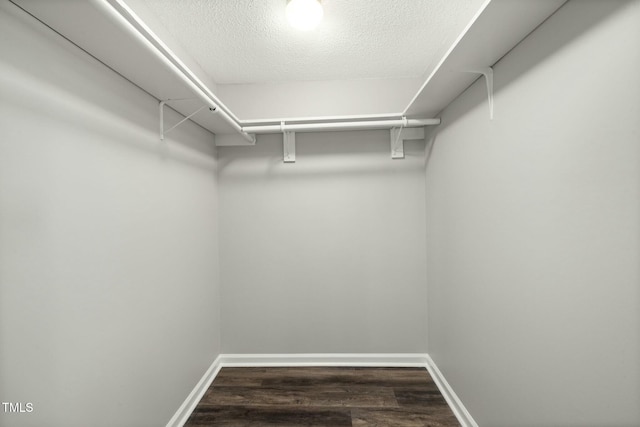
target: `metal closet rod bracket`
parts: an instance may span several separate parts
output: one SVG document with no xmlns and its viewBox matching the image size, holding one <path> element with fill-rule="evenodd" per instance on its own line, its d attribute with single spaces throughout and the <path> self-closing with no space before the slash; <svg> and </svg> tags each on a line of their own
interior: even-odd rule
<svg viewBox="0 0 640 427">
<path fill-rule="evenodd" d="M 301 132 L 340 131 L 349 130 L 380 129 L 390 129 L 391 157 L 395 159 L 404 158 L 404 149 L 403 144 L 404 140 L 419 139 L 424 139 L 424 126 L 440 125 L 440 118 L 420 119 L 408 119 L 405 115 L 400 118 L 381 120 L 338 121 L 297 123 L 288 124 L 283 119 L 276 123 L 242 127 L 242 131 L 248 133 L 283 133 L 283 157 L 285 163 L 294 163 L 296 159 L 295 151 L 296 133 Z"/>
<path fill-rule="evenodd" d="M 164 107 L 167 102 L 171 101 L 190 100 L 194 98 L 181 98 L 179 99 L 173 99 L 161 100 L 159 103 L 159 122 L 160 140 L 164 140 L 166 134 L 178 127 L 181 124 L 188 120 L 203 109 L 208 107 L 210 112 L 214 113 L 217 112 L 217 107 L 204 105 L 192 113 L 185 117 L 177 123 L 168 129 L 164 130 Z"/>
<path fill-rule="evenodd" d="M 494 72 L 492 67 L 488 67 L 484 68 L 465 70 L 466 73 L 482 74 L 485 79 L 487 92 L 489 111 L 489 117 L 492 121 L 494 117 Z"/>
<path fill-rule="evenodd" d="M 280 128 L 283 135 L 283 159 L 285 163 L 295 163 L 295 132 L 285 130 L 285 122 L 281 120 L 280 124 Z"/>
<path fill-rule="evenodd" d="M 406 127 L 409 122 L 407 118 L 403 116 L 402 118 L 403 122 L 399 127 L 394 127 L 390 129 L 390 136 L 391 158 L 394 159 L 405 159 L 404 148 L 404 140 L 415 140 L 424 139 L 424 127 L 414 127 L 408 128 Z"/>
</svg>

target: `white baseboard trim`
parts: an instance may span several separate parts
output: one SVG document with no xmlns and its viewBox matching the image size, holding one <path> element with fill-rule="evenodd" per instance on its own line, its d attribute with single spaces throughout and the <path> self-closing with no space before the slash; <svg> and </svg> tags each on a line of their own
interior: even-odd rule
<svg viewBox="0 0 640 427">
<path fill-rule="evenodd" d="M 462 426 L 463 427 L 478 427 L 478 425 L 467 410 L 459 398 L 429 355 L 426 355 L 427 362 L 425 366 L 445 399 L 456 417 Z"/>
<path fill-rule="evenodd" d="M 221 355 L 221 364 L 225 367 L 311 367 L 309 366 L 328 367 L 336 366 L 347 367 L 425 367 L 427 354 L 343 354 L 229 354 Z"/>
<path fill-rule="evenodd" d="M 436 384 L 458 420 L 463 427 L 479 427 L 473 419 L 449 384 L 428 354 L 412 353 L 386 354 L 377 354 L 368 353 L 364 354 L 221 354 L 215 360 L 165 427 L 182 427 L 186 422 L 206 391 L 214 380 L 222 367 L 310 367 L 314 366 L 323 367 L 422 367 L 427 369 Z"/>
<path fill-rule="evenodd" d="M 222 356 L 218 356 L 214 361 L 176 412 L 167 424 L 166 427 L 183 427 L 206 391 L 210 386 L 222 367 L 220 361 Z"/>
</svg>

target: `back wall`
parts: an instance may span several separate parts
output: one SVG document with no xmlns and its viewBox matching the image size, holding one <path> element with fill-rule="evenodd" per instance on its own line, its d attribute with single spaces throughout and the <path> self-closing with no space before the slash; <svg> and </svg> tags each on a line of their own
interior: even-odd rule
<svg viewBox="0 0 640 427">
<path fill-rule="evenodd" d="M 220 251 L 222 294 L 223 353 L 371 353 L 426 352 L 426 293 L 424 201 L 425 189 L 423 170 L 424 142 L 405 142 L 406 159 L 390 160 L 389 131 L 338 132 L 296 134 L 296 163 L 283 164 L 282 135 L 260 136 L 256 147 L 219 147 Z"/>
</svg>

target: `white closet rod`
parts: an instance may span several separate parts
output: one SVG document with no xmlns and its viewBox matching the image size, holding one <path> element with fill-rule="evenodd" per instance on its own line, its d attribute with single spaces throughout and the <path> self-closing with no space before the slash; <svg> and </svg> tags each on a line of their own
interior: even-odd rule
<svg viewBox="0 0 640 427">
<path fill-rule="evenodd" d="M 340 121 L 286 124 L 284 121 L 277 124 L 270 124 L 250 126 L 241 126 L 240 121 L 209 89 L 144 23 L 122 0 L 93 0 L 105 13 L 112 16 L 119 25 L 140 41 L 203 101 L 208 106 L 212 112 L 216 113 L 247 141 L 255 144 L 255 133 L 275 133 L 288 131 L 297 132 L 331 131 L 365 129 L 387 129 L 397 127 L 417 127 L 440 124 L 440 119 L 408 119 L 404 117 L 396 119 L 378 120 L 365 120 L 345 122 Z"/>
<path fill-rule="evenodd" d="M 152 52 L 181 80 L 214 112 L 238 132 L 248 142 L 255 143 L 255 136 L 247 134 L 238 123 L 237 118 L 232 117 L 232 113 L 220 101 L 193 73 L 137 16 L 128 6 L 119 0 L 96 0 L 95 3 L 114 18 L 119 25 L 143 43 Z"/>
<path fill-rule="evenodd" d="M 370 120 L 346 122 L 305 123 L 297 124 L 288 124 L 284 123 L 278 124 L 268 125 L 246 126 L 242 127 L 243 131 L 257 134 L 287 132 L 287 131 L 298 132 L 331 131 L 367 129 L 388 129 L 396 127 L 419 127 L 440 124 L 440 118 L 426 119 L 405 119 L 381 120 Z"/>
</svg>

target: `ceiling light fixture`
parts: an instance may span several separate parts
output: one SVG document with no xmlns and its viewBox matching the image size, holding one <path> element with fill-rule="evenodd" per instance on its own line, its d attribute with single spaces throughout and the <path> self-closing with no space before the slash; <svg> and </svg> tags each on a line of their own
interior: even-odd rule
<svg viewBox="0 0 640 427">
<path fill-rule="evenodd" d="M 288 0 L 288 3 L 286 7 L 286 13 L 287 19 L 292 26 L 300 30 L 307 31 L 315 28 L 319 24 L 323 17 L 323 9 L 319 0 Z"/>
</svg>

